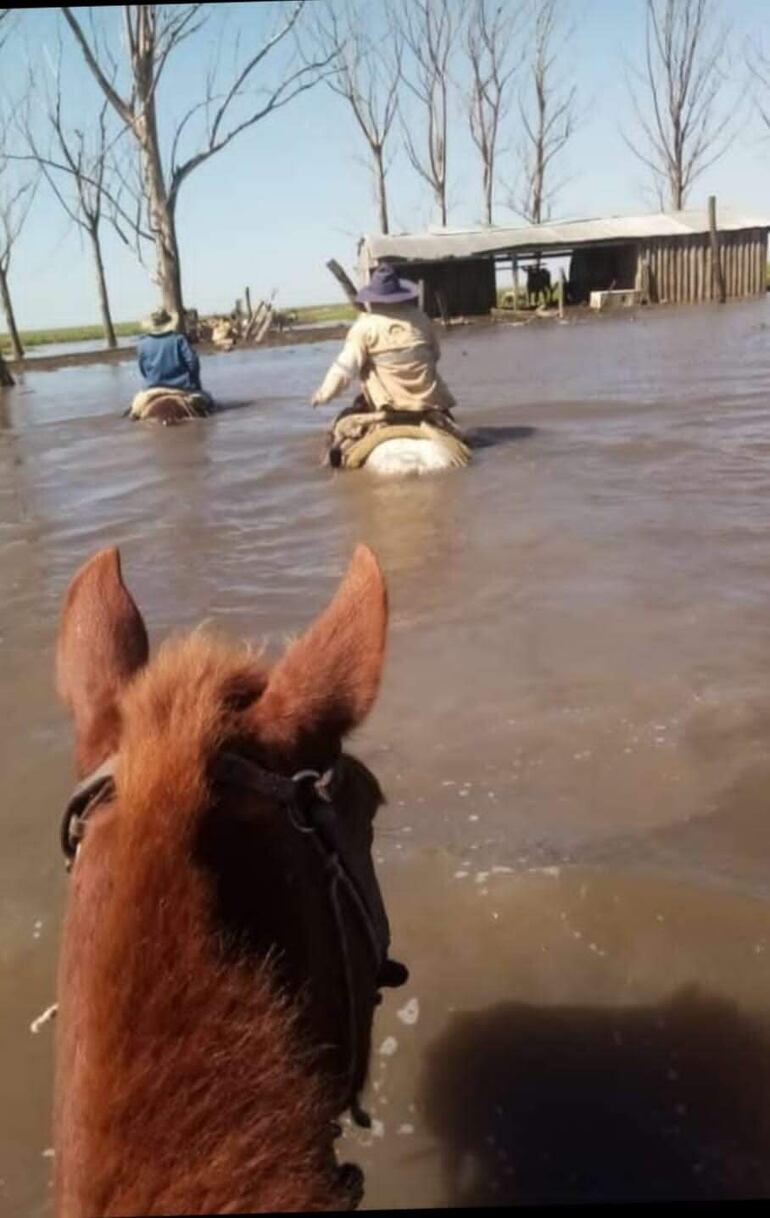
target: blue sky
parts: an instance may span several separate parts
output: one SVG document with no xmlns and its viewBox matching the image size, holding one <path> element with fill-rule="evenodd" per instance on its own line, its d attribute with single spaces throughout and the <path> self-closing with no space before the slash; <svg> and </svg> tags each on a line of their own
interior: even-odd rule
<svg viewBox="0 0 770 1218">
<path fill-rule="evenodd" d="M 180 194 L 179 225 L 186 302 L 204 311 L 228 309 L 247 283 L 257 298 L 275 289 L 284 306 L 337 300 L 340 292 L 323 264 L 332 256 L 351 268 L 358 236 L 375 227 L 376 213 L 361 138 L 343 101 L 322 84 L 250 130 L 192 175 Z M 644 46 L 644 0 L 564 0 L 573 31 L 562 58 L 563 70 L 576 82 L 583 119 L 561 162 L 557 176 L 566 180 L 554 206 L 554 218 L 638 213 L 655 209 L 646 172 L 625 145 L 620 130 L 634 130 L 622 59 L 638 57 Z M 97 322 L 98 311 L 90 253 L 48 189 L 42 185 L 11 265 L 11 285 L 19 326 L 26 328 Z M 29 53 L 38 75 L 45 72 L 45 52 L 55 55 L 58 36 L 64 46 L 66 99 L 73 122 L 92 120 L 100 100 L 56 9 L 32 9 L 19 16 L 16 33 L 0 59 L 0 94 L 13 104 Z M 689 204 L 698 207 L 713 192 L 721 204 L 770 213 L 770 143 L 749 105 L 744 106 L 734 147 L 697 184 Z M 240 30 L 243 54 L 276 17 L 274 4 L 219 5 L 208 28 L 185 45 L 161 88 L 163 114 L 180 116 L 198 96 L 217 33 Z M 481 214 L 480 170 L 459 99 L 454 99 L 449 140 L 450 224 L 477 223 Z M 105 259 L 115 319 L 134 319 L 149 311 L 157 292 L 134 257 L 105 228 Z M 436 220 L 426 188 L 415 176 L 396 133 L 389 185 L 392 230 L 414 231 Z M 767 24 L 768 0 L 732 0 L 724 9 L 734 26 L 734 70 L 745 75 L 743 48 L 746 35 L 762 34 Z M 515 107 L 504 140 L 512 146 L 503 157 L 503 177 L 515 179 Z M 117 46 L 118 9 L 102 9 L 99 16 Z M 357 0 L 371 22 L 378 20 L 379 0 Z M 523 223 L 501 205 L 494 216 L 498 223 Z"/>
</svg>

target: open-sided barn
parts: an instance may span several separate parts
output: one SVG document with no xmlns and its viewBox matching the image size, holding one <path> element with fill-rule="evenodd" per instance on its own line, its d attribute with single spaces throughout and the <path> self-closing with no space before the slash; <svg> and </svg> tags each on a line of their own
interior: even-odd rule
<svg viewBox="0 0 770 1218">
<path fill-rule="evenodd" d="M 497 268 L 507 265 L 516 270 L 547 264 L 550 259 L 569 257 L 568 291 L 571 302 L 587 300 L 592 290 L 637 289 L 648 302 L 672 303 L 706 301 L 716 297 L 708 214 L 707 210 L 571 221 L 514 228 L 438 229 L 416 234 L 364 236 L 359 244 L 359 272 L 365 281 L 376 264 L 386 262 L 402 265 L 404 275 L 424 284 L 424 306 L 431 316 L 485 314 L 496 305 Z M 770 218 L 721 209 L 718 218 L 718 244 L 727 297 L 757 296 L 766 290 L 767 244 Z"/>
</svg>

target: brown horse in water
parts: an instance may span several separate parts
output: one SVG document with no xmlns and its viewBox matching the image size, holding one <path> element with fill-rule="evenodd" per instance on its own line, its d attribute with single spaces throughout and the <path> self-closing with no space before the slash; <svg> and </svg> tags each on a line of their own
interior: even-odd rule
<svg viewBox="0 0 770 1218">
<path fill-rule="evenodd" d="M 58 983 L 55 1160 L 58 1213 L 65 1218 L 354 1208 L 362 1194 L 360 1170 L 335 1160 L 336 1116 L 356 1102 L 366 1074 L 378 986 L 403 982 L 407 970 L 386 958 L 387 924 L 371 862 L 372 820 L 383 795 L 368 769 L 341 751 L 341 738 L 364 718 L 374 702 L 382 671 L 387 621 L 386 589 L 373 553 L 360 545 L 331 604 L 270 669 L 253 653 L 197 633 L 164 644 L 151 661 L 143 618 L 122 581 L 118 550 L 102 550 L 78 571 L 64 599 L 57 654 L 58 688 L 75 717 L 77 770 L 83 782 L 67 809 L 62 842 L 73 860 Z"/>
</svg>

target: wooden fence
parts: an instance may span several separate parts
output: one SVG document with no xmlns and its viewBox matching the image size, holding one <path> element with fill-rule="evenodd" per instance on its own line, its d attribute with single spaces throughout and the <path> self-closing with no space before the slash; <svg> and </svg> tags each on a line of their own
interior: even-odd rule
<svg viewBox="0 0 770 1218">
<path fill-rule="evenodd" d="M 709 234 L 649 239 L 639 243 L 640 268 L 646 260 L 648 268 L 650 298 L 653 302 L 684 303 L 717 299 L 716 281 L 713 272 Z M 727 298 L 733 298 L 760 295 L 766 291 L 767 239 L 769 230 L 762 228 L 719 233 L 720 254 Z"/>
</svg>

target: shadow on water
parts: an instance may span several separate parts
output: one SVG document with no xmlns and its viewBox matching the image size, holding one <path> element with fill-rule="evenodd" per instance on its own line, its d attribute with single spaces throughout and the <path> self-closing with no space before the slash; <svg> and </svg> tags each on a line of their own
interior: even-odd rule
<svg viewBox="0 0 770 1218">
<path fill-rule="evenodd" d="M 525 439 L 532 437 L 536 432 L 537 428 L 527 425 L 517 426 L 483 426 L 468 429 L 466 433 L 473 449 L 492 447 Z"/>
<path fill-rule="evenodd" d="M 765 1021 L 743 1014 L 734 1003 L 688 986 L 661 1004 L 635 1007 L 545 1006 L 511 1003 L 476 1012 L 459 1013 L 429 1050 L 423 1083 L 426 1120 L 440 1143 L 449 1205 L 494 1206 L 525 1202 L 756 1198 L 770 1194 L 770 1043 Z"/>
<path fill-rule="evenodd" d="M 214 415 L 256 406 L 258 401 L 254 398 L 246 400 L 225 400 L 217 399 Z"/>
<path fill-rule="evenodd" d="M 225 400 L 217 399 L 215 408 L 212 412 L 211 416 L 204 416 L 203 421 L 208 417 L 214 417 L 220 414 L 232 411 L 243 409 L 257 405 L 256 399 L 242 400 Z M 130 418 L 131 408 L 130 404 L 120 412 L 120 417 L 126 419 Z M 183 422 L 199 422 L 202 420 L 197 417 L 190 417 L 192 418 L 180 420 Z M 138 421 L 152 422 L 154 420 L 134 420 Z"/>
</svg>

